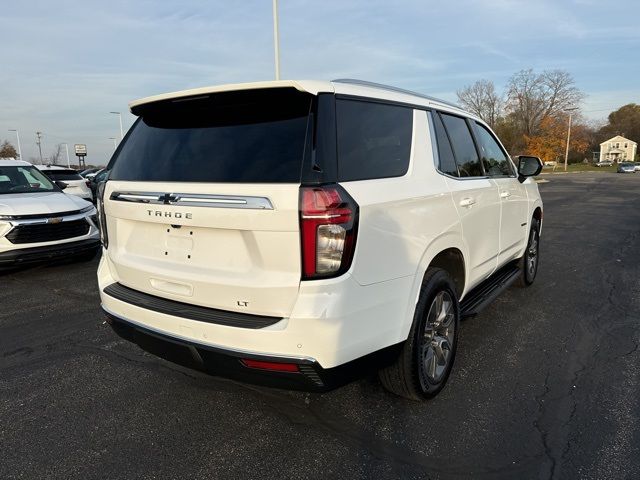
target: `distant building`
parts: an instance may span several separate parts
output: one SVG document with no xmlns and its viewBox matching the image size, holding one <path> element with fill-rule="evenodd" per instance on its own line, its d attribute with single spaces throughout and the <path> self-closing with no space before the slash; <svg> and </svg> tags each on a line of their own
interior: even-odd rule
<svg viewBox="0 0 640 480">
<path fill-rule="evenodd" d="M 600 144 L 600 161 L 609 160 L 615 162 L 634 161 L 637 150 L 637 143 L 618 135 Z"/>
</svg>

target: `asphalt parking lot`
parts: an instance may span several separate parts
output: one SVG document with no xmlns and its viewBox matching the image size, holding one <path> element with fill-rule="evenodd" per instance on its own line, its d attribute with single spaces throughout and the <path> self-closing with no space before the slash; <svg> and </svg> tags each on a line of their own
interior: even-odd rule
<svg viewBox="0 0 640 480">
<path fill-rule="evenodd" d="M 533 288 L 511 288 L 481 315 L 463 322 L 458 353 L 452 377 L 442 394 L 428 403 L 412 403 L 385 393 L 375 377 L 365 378 L 329 393 L 313 394 L 276 390 L 238 383 L 193 372 L 153 357 L 114 335 L 100 313 L 95 274 L 97 262 L 43 266 L 0 276 L 0 478 L 192 478 L 559 478 L 640 478 L 640 175 L 586 174 L 543 176 L 550 182 L 539 184 L 545 205 L 540 272 Z"/>
</svg>

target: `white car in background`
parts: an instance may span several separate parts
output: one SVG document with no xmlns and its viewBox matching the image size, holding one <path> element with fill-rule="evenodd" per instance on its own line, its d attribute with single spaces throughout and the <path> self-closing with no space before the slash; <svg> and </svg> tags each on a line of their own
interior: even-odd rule
<svg viewBox="0 0 640 480">
<path fill-rule="evenodd" d="M 0 160 L 0 268 L 7 267 L 59 258 L 74 257 L 85 260 L 93 258 L 99 249 L 99 232 L 97 226 L 96 211 L 93 205 L 78 197 L 64 194 L 61 189 L 38 169 L 26 162 L 11 160 Z"/>
<path fill-rule="evenodd" d="M 93 194 L 90 188 L 88 179 L 82 177 L 79 172 L 73 169 L 54 165 L 36 165 L 37 168 L 55 182 L 63 182 L 66 186 L 64 189 L 64 193 L 77 196 L 91 202 L 93 201 Z"/>
</svg>

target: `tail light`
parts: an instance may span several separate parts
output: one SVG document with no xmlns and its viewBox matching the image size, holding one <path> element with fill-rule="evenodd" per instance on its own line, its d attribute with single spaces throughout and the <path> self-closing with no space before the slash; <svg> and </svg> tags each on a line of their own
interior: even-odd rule
<svg viewBox="0 0 640 480">
<path fill-rule="evenodd" d="M 302 265 L 302 279 L 326 278 L 338 276 L 347 271 L 351 264 L 355 248 L 358 214 L 358 205 L 339 184 L 313 187 L 300 187 L 300 214 Z"/>
<path fill-rule="evenodd" d="M 104 194 L 105 186 L 106 182 L 100 182 L 97 187 L 96 198 L 96 202 L 98 217 L 100 228 L 100 237 L 102 245 L 106 250 L 108 247 L 108 239 L 107 224 L 104 209 Z"/>
</svg>

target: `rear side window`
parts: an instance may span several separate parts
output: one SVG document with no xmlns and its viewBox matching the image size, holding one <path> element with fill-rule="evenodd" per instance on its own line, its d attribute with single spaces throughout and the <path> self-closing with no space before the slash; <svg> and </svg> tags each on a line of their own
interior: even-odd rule
<svg viewBox="0 0 640 480">
<path fill-rule="evenodd" d="M 217 93 L 193 98 L 176 99 L 140 107 L 136 112 L 141 117 L 109 164 L 111 180 L 182 182 L 299 183 L 305 150 L 308 123 L 313 96 L 287 88 Z"/>
<path fill-rule="evenodd" d="M 442 118 L 452 144 L 453 149 L 456 159 L 460 177 L 466 177 L 485 176 L 468 126 L 466 120 L 460 117 L 442 113 Z"/>
<path fill-rule="evenodd" d="M 483 125 L 476 123 L 476 135 L 482 155 L 482 160 L 485 170 L 489 176 L 509 176 L 513 174 L 513 171 L 510 160 L 493 136 Z"/>
<path fill-rule="evenodd" d="M 63 181 L 80 180 L 84 179 L 74 170 L 44 170 L 43 172 L 50 178 L 55 181 Z"/>
<path fill-rule="evenodd" d="M 407 172 L 410 158 L 413 123 L 413 109 L 405 107 L 361 101 L 337 99 L 336 106 L 338 168 L 338 181 L 349 181 L 403 176 Z"/>
<path fill-rule="evenodd" d="M 451 176 L 457 177 L 459 175 L 454 155 L 446 132 L 440 116 L 436 111 L 431 116 L 433 123 L 436 136 L 437 147 L 439 163 L 438 169 L 442 172 Z"/>
</svg>

